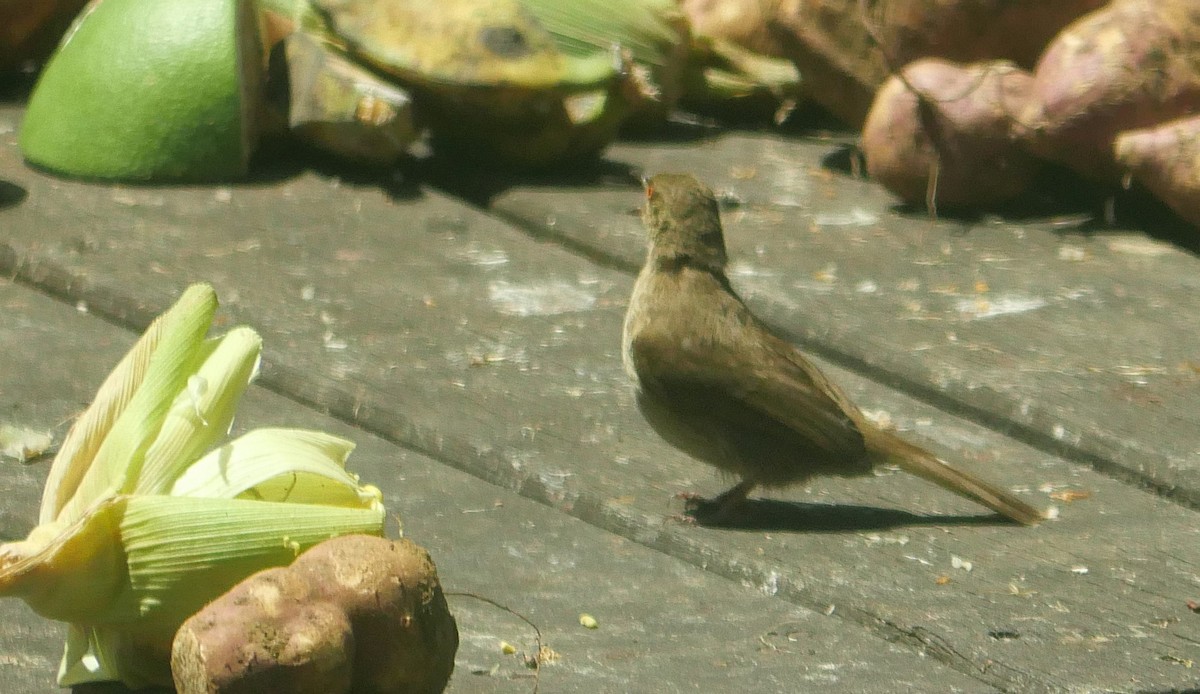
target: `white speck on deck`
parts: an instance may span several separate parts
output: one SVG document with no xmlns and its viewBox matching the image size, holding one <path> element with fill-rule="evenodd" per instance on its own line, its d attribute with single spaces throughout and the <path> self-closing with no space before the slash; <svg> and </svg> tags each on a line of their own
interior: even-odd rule
<svg viewBox="0 0 1200 694">
<path fill-rule="evenodd" d="M 779 573 L 775 571 L 771 571 L 764 582 L 759 587 L 760 591 L 767 596 L 774 596 L 778 594 L 780 587 L 780 583 L 781 577 Z"/>
<path fill-rule="evenodd" d="M 560 281 L 526 284 L 515 284 L 503 281 L 499 281 L 489 284 L 489 298 L 501 313 L 518 316 L 553 315 L 591 309 L 596 304 L 596 296 L 573 285 Z"/>
<path fill-rule="evenodd" d="M 507 253 L 501 249 L 486 249 L 472 246 L 458 253 L 460 258 L 473 265 L 487 267 L 507 264 L 509 260 Z"/>
<path fill-rule="evenodd" d="M 879 216 L 861 208 L 854 208 L 848 211 L 839 213 L 822 213 L 814 216 L 813 223 L 819 226 L 849 226 L 862 227 L 874 225 L 879 222 Z"/>
<path fill-rule="evenodd" d="M 971 319 L 980 319 L 991 318 L 999 316 L 1024 313 L 1042 308 L 1047 305 L 1047 301 L 1041 298 L 1018 295 L 1006 295 L 993 298 L 974 297 L 961 299 L 956 302 L 956 308 L 959 313 Z"/>
</svg>

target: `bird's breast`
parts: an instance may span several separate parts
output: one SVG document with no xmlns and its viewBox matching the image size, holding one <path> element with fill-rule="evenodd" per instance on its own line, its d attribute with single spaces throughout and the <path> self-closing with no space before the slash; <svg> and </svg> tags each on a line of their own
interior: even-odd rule
<svg viewBox="0 0 1200 694">
<path fill-rule="evenodd" d="M 652 308 L 648 299 L 651 281 L 651 273 L 645 267 L 635 282 L 623 323 L 621 355 L 624 370 L 633 383 L 640 387 L 640 379 L 637 372 L 634 354 L 634 341 L 638 335 L 645 327 L 650 318 L 649 312 Z"/>
</svg>

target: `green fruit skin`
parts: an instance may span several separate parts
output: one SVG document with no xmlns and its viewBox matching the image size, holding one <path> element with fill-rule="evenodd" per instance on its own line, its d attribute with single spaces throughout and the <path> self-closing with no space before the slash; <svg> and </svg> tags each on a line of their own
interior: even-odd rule
<svg viewBox="0 0 1200 694">
<path fill-rule="evenodd" d="M 238 30 L 248 31 L 246 0 L 93 0 L 45 67 L 30 99 L 19 142 L 29 163 L 60 173 L 87 178 L 150 180 L 197 180 L 226 179 L 244 176 L 254 138 L 242 82 L 242 61 L 253 57 L 239 54 Z"/>
</svg>

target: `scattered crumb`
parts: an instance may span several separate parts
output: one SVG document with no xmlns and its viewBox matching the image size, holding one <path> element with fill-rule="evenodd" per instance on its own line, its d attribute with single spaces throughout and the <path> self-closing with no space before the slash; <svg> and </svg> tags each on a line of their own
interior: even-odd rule
<svg viewBox="0 0 1200 694">
<path fill-rule="evenodd" d="M 862 412 L 869 420 L 880 428 L 886 430 L 891 430 L 895 429 L 895 425 L 888 411 L 884 410 L 864 410 Z"/>
<path fill-rule="evenodd" d="M 730 176 L 736 180 L 749 180 L 755 178 L 757 175 L 757 169 L 752 166 L 741 166 L 735 165 L 730 168 Z"/>
<path fill-rule="evenodd" d="M 1085 248 L 1079 246 L 1065 245 L 1058 248 L 1058 259 L 1073 262 L 1080 262 L 1088 260 L 1089 254 Z"/>
<path fill-rule="evenodd" d="M 1111 251 L 1133 255 L 1153 257 L 1164 255 L 1174 251 L 1174 247 L 1168 243 L 1143 237 L 1129 236 L 1110 239 L 1106 244 Z"/>
<path fill-rule="evenodd" d="M 1038 591 L 1026 589 L 1023 588 L 1015 582 L 1008 583 L 1009 593 L 1014 596 L 1021 597 L 1028 597 L 1037 594 Z"/>
<path fill-rule="evenodd" d="M 830 263 L 820 270 L 813 273 L 813 278 L 818 281 L 828 283 L 834 283 L 837 279 L 837 265 Z"/>
<path fill-rule="evenodd" d="M 0 423 L 0 456 L 11 458 L 23 463 L 39 458 L 51 447 L 53 440 L 51 433 L 33 430 L 29 428 Z"/>
<path fill-rule="evenodd" d="M 540 664 L 547 664 L 556 662 L 560 660 L 562 656 L 558 652 L 547 646 L 543 645 L 538 650 L 537 659 Z"/>
</svg>

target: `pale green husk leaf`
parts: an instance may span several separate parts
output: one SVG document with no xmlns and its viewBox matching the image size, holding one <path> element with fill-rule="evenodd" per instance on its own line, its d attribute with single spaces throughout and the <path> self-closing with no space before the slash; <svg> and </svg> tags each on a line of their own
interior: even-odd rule
<svg viewBox="0 0 1200 694">
<path fill-rule="evenodd" d="M 0 596 L 22 597 L 38 614 L 70 624 L 58 681 L 63 686 L 116 679 L 133 688 L 170 683 L 169 652 L 174 631 L 193 612 L 253 572 L 290 563 L 298 553 L 328 538 L 351 533 L 382 534 L 385 513 L 380 492 L 344 470 L 353 443 L 324 433 L 290 429 L 259 429 L 224 444 L 241 396 L 257 372 L 262 342 L 255 331 L 241 326 L 217 338 L 205 338 L 217 307 L 215 292 L 208 285 L 194 285 L 154 323 L 115 368 L 65 440 L 49 476 L 37 527 L 22 541 L 0 544 Z"/>
</svg>

